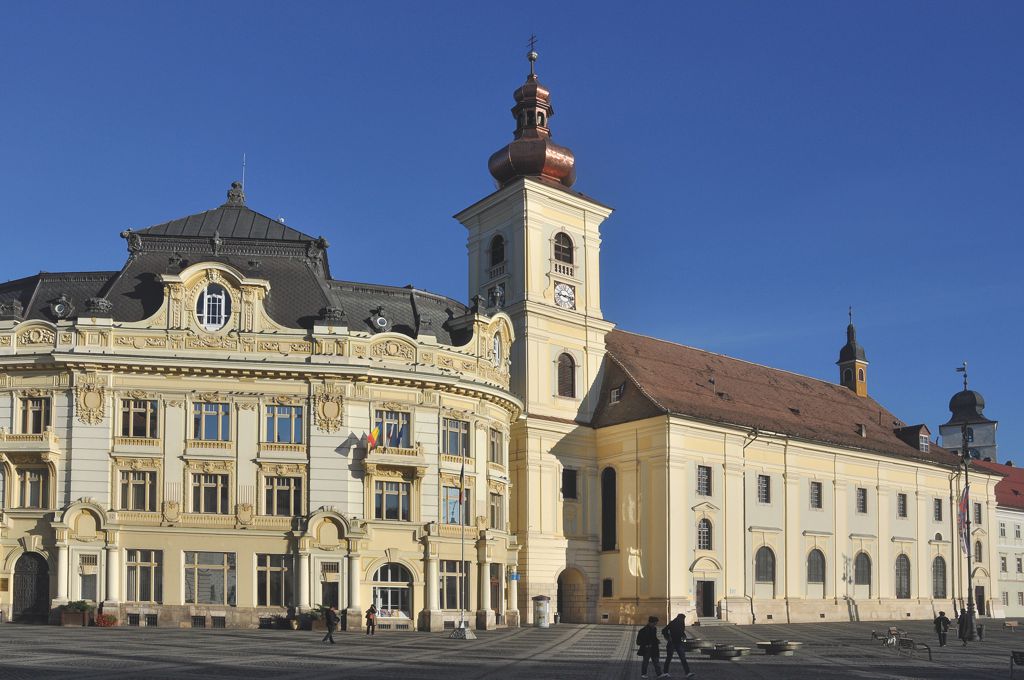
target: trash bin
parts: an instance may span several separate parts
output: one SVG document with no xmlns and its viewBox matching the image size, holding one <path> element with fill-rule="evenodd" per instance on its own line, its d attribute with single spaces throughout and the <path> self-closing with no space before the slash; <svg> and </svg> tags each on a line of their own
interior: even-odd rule
<svg viewBox="0 0 1024 680">
<path fill-rule="evenodd" d="M 533 602 L 533 611 L 534 627 L 549 628 L 550 597 L 543 595 L 537 595 L 532 598 Z"/>
<path fill-rule="evenodd" d="M 560 614 L 559 612 L 555 612 L 553 619 L 554 619 L 554 624 L 559 624 L 560 622 Z"/>
</svg>

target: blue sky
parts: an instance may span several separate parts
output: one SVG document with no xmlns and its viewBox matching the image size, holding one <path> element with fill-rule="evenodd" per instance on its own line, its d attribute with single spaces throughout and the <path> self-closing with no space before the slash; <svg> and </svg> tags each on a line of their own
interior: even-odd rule
<svg viewBox="0 0 1024 680">
<path fill-rule="evenodd" d="M 580 190 L 617 209 L 603 229 L 603 303 L 605 315 L 621 327 L 833 381 L 850 305 L 870 361 L 870 393 L 909 423 L 926 422 L 936 434 L 960 381 L 953 368 L 966 358 L 990 417 L 1000 420 L 1000 457 L 1024 462 L 1022 322 L 1022 191 L 1024 185 L 1023 4 L 1006 2 L 577 3 L 205 3 L 6 3 L 0 13 L 0 230 L 0 280 L 46 270 L 117 269 L 126 252 L 118 233 L 217 206 L 247 153 L 248 205 L 331 242 L 332 273 L 338 278 L 417 286 L 466 299 L 465 233 L 451 215 L 493 190 L 485 161 L 512 137 L 511 94 L 526 76 L 526 40 L 538 34 L 539 76 L 553 92 L 553 138 L 576 152 Z"/>
</svg>

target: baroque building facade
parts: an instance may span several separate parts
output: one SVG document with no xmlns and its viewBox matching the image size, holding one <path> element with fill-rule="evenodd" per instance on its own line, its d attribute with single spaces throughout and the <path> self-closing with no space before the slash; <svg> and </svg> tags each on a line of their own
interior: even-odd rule
<svg viewBox="0 0 1024 680">
<path fill-rule="evenodd" d="M 531 51 L 529 77 L 514 94 L 515 139 L 489 159 L 497 190 L 455 215 L 467 230 L 469 304 L 414 289 L 333 280 L 325 243 L 250 210 L 238 185 L 221 208 L 124 234 L 130 255 L 121 271 L 40 275 L 0 284 L 0 609 L 17 619 L 47 618 L 67 600 L 90 599 L 128 624 L 253 626 L 268 618 L 336 603 L 354 628 L 371 601 L 384 610 L 383 626 L 440 630 L 467 616 L 480 627 L 533 623 L 532 598 L 550 597 L 563 621 L 630 624 L 680 613 L 737 622 L 928 618 L 963 591 L 955 557 L 956 466 L 922 426 L 907 426 L 869 396 L 866 355 L 850 322 L 835 384 L 616 329 L 601 307 L 601 226 L 613 210 L 576 190 L 574 154 L 551 139 L 551 94 L 538 80 Z M 979 472 L 971 487 L 983 518 L 974 531 L 992 531 L 998 474 Z M 974 581 L 989 594 L 995 555 L 985 539 Z"/>
</svg>

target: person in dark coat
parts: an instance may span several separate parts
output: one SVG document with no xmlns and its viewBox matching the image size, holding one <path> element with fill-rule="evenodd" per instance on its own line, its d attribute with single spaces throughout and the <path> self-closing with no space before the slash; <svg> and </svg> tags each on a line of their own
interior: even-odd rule
<svg viewBox="0 0 1024 680">
<path fill-rule="evenodd" d="M 338 615 L 333 607 L 329 607 L 324 613 L 324 617 L 326 628 L 326 633 L 321 642 L 329 642 L 334 645 L 333 630 L 340 620 Z"/>
<path fill-rule="evenodd" d="M 938 636 L 940 647 L 946 646 L 947 632 L 951 624 L 950 619 L 946 616 L 944 611 L 940 611 L 938 616 L 934 620 L 935 630 Z"/>
<path fill-rule="evenodd" d="M 663 673 L 660 664 L 660 646 L 657 627 L 658 617 L 650 616 L 647 625 L 640 629 L 636 638 L 638 649 L 637 655 L 643 657 L 641 678 L 648 678 L 647 674 L 649 662 L 653 661 L 654 668 L 659 678 L 669 677 L 667 673 Z"/>
<path fill-rule="evenodd" d="M 366 635 L 375 635 L 376 623 L 376 619 L 378 611 L 374 603 L 367 609 L 365 614 L 366 624 Z"/>
<path fill-rule="evenodd" d="M 691 671 L 685 656 L 685 651 L 683 643 L 686 638 L 685 629 L 685 615 L 680 613 L 668 624 L 663 628 L 662 633 L 666 640 L 666 654 L 664 666 L 665 673 L 668 674 L 669 665 L 674 651 L 675 652 L 683 666 L 687 678 L 694 678 L 695 674 Z"/>
<path fill-rule="evenodd" d="M 958 636 L 961 640 L 965 648 L 968 643 L 968 631 L 970 626 L 970 622 L 966 610 L 961 609 L 960 616 L 958 620 Z"/>
</svg>

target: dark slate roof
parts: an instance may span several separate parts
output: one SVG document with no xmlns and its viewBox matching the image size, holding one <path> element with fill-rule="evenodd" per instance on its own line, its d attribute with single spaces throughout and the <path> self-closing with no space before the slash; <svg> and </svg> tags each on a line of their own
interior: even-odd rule
<svg viewBox="0 0 1024 680">
<path fill-rule="evenodd" d="M 86 300 L 91 297 L 97 297 L 102 289 L 116 272 L 71 272 L 59 273 L 41 272 L 37 275 L 0 284 L 0 304 L 13 300 L 19 301 L 23 309 L 23 319 L 40 319 L 52 322 L 58 321 L 51 311 L 51 304 L 63 296 L 71 301 L 76 313 L 84 311 Z"/>
<path fill-rule="evenodd" d="M 200 213 L 179 218 L 140 230 L 139 234 L 151 236 L 178 236 L 211 238 L 218 234 L 222 238 L 239 238 L 284 241 L 314 241 L 315 239 L 265 215 L 256 212 L 245 206 L 224 205 L 217 208 Z"/>
<path fill-rule="evenodd" d="M 713 422 L 763 430 L 821 443 L 859 449 L 946 466 L 955 465 L 955 458 L 947 451 L 933 444 L 928 452 L 922 452 L 900 439 L 893 430 L 906 425 L 870 397 L 859 397 L 848 388 L 816 379 L 673 343 L 614 329 L 605 337 L 609 358 L 622 372 L 607 371 L 594 420 L 595 425 L 603 426 L 645 417 L 652 413 L 676 414 Z M 648 403 L 628 405 L 616 416 L 617 405 L 607 405 L 608 391 L 617 385 L 608 381 L 627 376 L 630 383 Z M 862 425 L 866 436 L 860 435 Z"/>
</svg>

